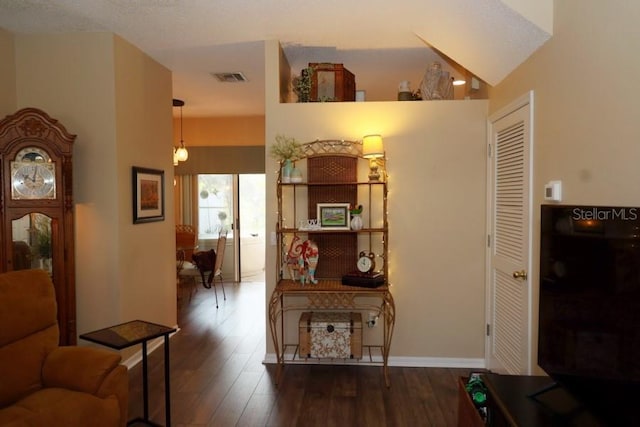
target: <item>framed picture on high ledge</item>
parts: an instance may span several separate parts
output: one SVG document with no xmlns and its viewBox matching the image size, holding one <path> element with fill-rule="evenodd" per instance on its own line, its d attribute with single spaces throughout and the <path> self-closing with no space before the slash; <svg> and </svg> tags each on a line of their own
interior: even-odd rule
<svg viewBox="0 0 640 427">
<path fill-rule="evenodd" d="M 133 166 L 132 171 L 133 221 L 134 224 L 149 222 L 164 221 L 164 171 Z"/>
<path fill-rule="evenodd" d="M 319 224 L 322 229 L 345 230 L 350 230 L 350 218 L 349 203 L 317 203 L 317 219 Z"/>
</svg>

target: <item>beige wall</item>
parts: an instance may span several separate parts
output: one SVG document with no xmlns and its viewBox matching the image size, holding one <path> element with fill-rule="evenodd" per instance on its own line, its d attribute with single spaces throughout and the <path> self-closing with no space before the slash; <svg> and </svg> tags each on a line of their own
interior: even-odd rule
<svg viewBox="0 0 640 427">
<path fill-rule="evenodd" d="M 0 119 L 15 112 L 16 108 L 15 65 L 15 60 L 14 41 L 13 34 L 6 31 L 0 28 L 0 56 L 2 59 L 0 62 Z"/>
<path fill-rule="evenodd" d="M 534 90 L 534 178 L 533 182 L 534 202 L 534 235 L 533 270 L 530 275 L 535 292 L 535 310 L 537 314 L 537 290 L 539 262 L 539 206 L 543 201 L 543 185 L 550 180 L 561 180 L 563 184 L 563 203 L 628 206 L 640 206 L 640 169 L 637 164 L 640 157 L 640 99 L 634 85 L 640 74 L 640 57 L 636 54 L 640 49 L 638 22 L 640 18 L 640 2 L 604 2 L 597 0 L 566 0 L 555 2 L 554 35 L 543 47 L 490 93 L 490 111 L 495 111 L 529 90 Z M 534 345 L 537 341 L 537 316 L 534 324 Z M 532 355 L 535 362 L 538 349 L 534 346 Z"/>
<path fill-rule="evenodd" d="M 117 229 L 119 242 L 117 252 L 119 269 L 118 276 L 121 292 L 122 319 L 144 319 L 174 326 L 177 321 L 175 266 L 175 232 L 173 182 L 173 166 L 171 152 L 171 133 L 172 95 L 171 72 L 121 38 L 114 37 L 115 65 L 115 107 L 117 128 L 116 137 L 116 175 Z M 132 225 L 132 185 L 131 166 L 137 166 L 165 171 L 165 221 Z"/>
<path fill-rule="evenodd" d="M 437 359 L 447 359 L 451 365 L 466 359 L 465 363 L 475 363 L 484 358 L 484 280 L 486 129 L 487 101 L 391 102 L 285 104 L 278 103 L 278 43 L 267 43 L 267 83 L 266 145 L 272 144 L 279 133 L 294 137 L 301 142 L 330 138 L 359 139 L 370 132 L 383 134 L 388 160 L 389 186 L 389 216 L 390 280 L 397 310 L 396 328 L 391 350 L 392 364 L 427 364 Z M 267 173 L 267 225 L 276 223 L 275 173 L 277 166 L 276 161 L 267 156 L 265 169 Z M 275 286 L 275 247 L 267 246 L 267 297 Z M 295 330 L 295 319 L 288 319 L 288 331 Z M 267 353 L 273 353 L 273 346 L 269 338 Z"/>
<path fill-rule="evenodd" d="M 183 139 L 187 148 L 190 146 L 253 146 L 264 145 L 265 116 L 245 116 L 241 117 L 183 117 Z M 180 130 L 179 109 L 175 108 L 174 115 L 179 114 L 174 118 L 173 137 L 174 145 L 177 146 L 180 140 Z M 185 113 L 188 107 L 186 103 L 182 111 Z"/>
<path fill-rule="evenodd" d="M 17 108 L 32 106 L 42 109 L 65 125 L 68 131 L 78 136 L 74 146 L 74 195 L 76 210 L 76 280 L 78 333 L 137 318 L 172 325 L 176 324 L 173 210 L 168 208 L 166 221 L 132 226 L 131 165 L 166 170 L 166 206 L 173 206 L 171 147 L 171 73 L 129 44 L 110 33 L 73 33 L 75 34 L 15 35 Z"/>
</svg>

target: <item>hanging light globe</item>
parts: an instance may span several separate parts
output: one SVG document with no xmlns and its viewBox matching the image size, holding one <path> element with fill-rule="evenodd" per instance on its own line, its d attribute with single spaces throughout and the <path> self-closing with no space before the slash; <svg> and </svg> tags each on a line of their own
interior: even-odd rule
<svg viewBox="0 0 640 427">
<path fill-rule="evenodd" d="M 188 152 L 186 148 L 185 148 L 183 144 L 181 147 L 177 148 L 175 155 L 178 161 L 186 161 L 188 158 Z"/>
</svg>

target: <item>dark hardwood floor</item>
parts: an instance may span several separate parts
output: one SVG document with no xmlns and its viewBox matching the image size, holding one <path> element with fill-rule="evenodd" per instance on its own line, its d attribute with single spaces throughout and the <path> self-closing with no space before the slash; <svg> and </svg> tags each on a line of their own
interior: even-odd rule
<svg viewBox="0 0 640 427">
<path fill-rule="evenodd" d="M 274 386 L 275 366 L 262 364 L 265 351 L 265 306 L 264 283 L 244 282 L 240 284 L 226 283 L 227 300 L 223 301 L 219 287 L 220 308 L 216 310 L 212 289 L 199 288 L 191 301 L 184 300 L 179 311 L 179 331 L 170 341 L 171 397 L 171 417 L 173 426 L 379 426 L 454 426 L 457 422 L 457 377 L 469 374 L 467 369 L 390 367 L 391 388 L 385 388 L 381 366 L 286 365 L 280 387 Z M 149 356 L 150 417 L 155 423 L 164 424 L 164 406 L 163 351 L 160 347 Z M 130 371 L 130 393 L 129 418 L 143 414 L 141 368 L 140 363 Z"/>
</svg>

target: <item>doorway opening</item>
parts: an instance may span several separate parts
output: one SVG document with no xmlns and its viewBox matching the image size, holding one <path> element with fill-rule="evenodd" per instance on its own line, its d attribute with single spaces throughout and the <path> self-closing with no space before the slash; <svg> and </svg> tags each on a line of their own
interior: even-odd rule
<svg viewBox="0 0 640 427">
<path fill-rule="evenodd" d="M 257 281 L 264 282 L 265 260 L 265 174 L 198 174 L 196 178 L 194 205 L 197 216 L 198 242 L 199 250 L 208 250 L 217 246 L 217 237 L 221 231 L 227 231 L 227 246 L 225 253 L 232 256 L 225 256 L 222 268 L 223 276 L 231 278 L 235 281 Z"/>
</svg>

